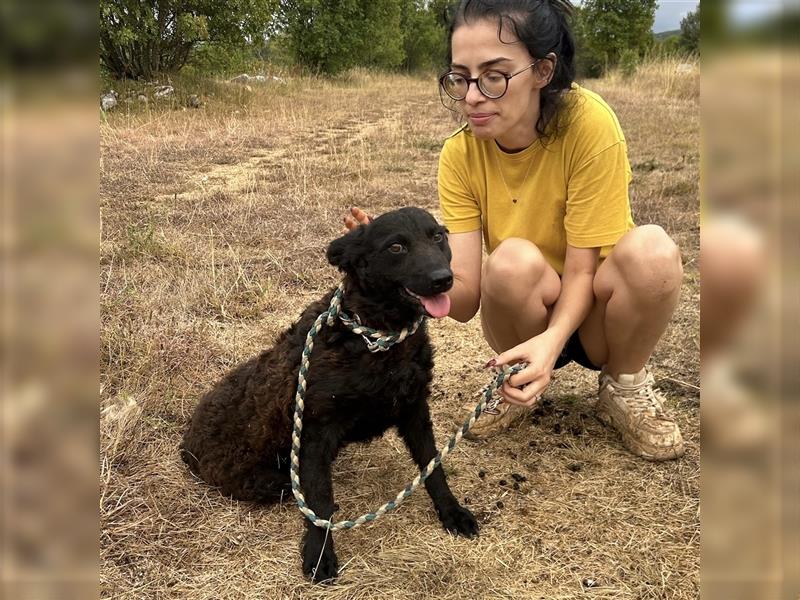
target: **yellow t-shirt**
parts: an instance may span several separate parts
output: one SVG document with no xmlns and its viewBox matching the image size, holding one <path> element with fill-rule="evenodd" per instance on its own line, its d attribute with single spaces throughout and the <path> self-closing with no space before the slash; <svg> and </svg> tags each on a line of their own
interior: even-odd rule
<svg viewBox="0 0 800 600">
<path fill-rule="evenodd" d="M 440 204 L 445 223 L 452 234 L 482 229 L 485 245 L 490 254 L 505 238 L 516 237 L 526 239 L 536 244 L 552 267 L 562 275 L 567 245 L 584 248 L 601 247 L 601 259 L 607 256 L 614 244 L 633 227 L 628 191 L 632 176 L 625 139 L 617 118 L 605 101 L 594 93 L 575 84 L 567 95 L 565 130 L 558 138 L 544 145 L 538 140 L 521 152 L 509 154 L 501 150 L 493 140 L 479 140 L 464 126 L 445 141 L 439 160 L 438 185 Z"/>
</svg>

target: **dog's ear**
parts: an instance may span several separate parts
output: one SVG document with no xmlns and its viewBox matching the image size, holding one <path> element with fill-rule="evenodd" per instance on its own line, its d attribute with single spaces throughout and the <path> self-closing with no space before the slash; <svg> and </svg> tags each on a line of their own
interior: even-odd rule
<svg viewBox="0 0 800 600">
<path fill-rule="evenodd" d="M 361 255 L 361 248 L 366 226 L 361 224 L 356 229 L 352 230 L 345 235 L 332 241 L 327 250 L 327 258 L 330 264 L 337 267 L 341 272 L 351 272 L 355 271 L 357 258 Z"/>
</svg>

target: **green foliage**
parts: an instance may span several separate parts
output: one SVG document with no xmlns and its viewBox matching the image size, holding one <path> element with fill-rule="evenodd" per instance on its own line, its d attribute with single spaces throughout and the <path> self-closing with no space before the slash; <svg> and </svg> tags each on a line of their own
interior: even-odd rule
<svg viewBox="0 0 800 600">
<path fill-rule="evenodd" d="M 654 55 L 663 57 L 674 56 L 680 54 L 684 54 L 680 43 L 681 39 L 679 35 L 672 35 L 656 41 L 654 48 Z"/>
<path fill-rule="evenodd" d="M 370 67 L 393 68 L 401 64 L 404 58 L 403 37 L 401 26 L 401 0 L 283 0 L 283 25 L 292 52 L 298 63 L 316 72 L 334 74 L 357 65 Z"/>
<path fill-rule="evenodd" d="M 628 48 L 626 48 L 621 53 L 618 66 L 623 76 L 627 78 L 632 76 L 636 73 L 636 69 L 640 62 L 640 57 L 636 50 Z"/>
<path fill-rule="evenodd" d="M 159 73 L 179 70 L 189 59 L 193 50 L 202 42 L 231 49 L 240 48 L 247 44 L 263 40 L 269 28 L 278 0 L 231 0 L 224 2 L 217 0 L 100 0 L 100 65 L 115 78 L 152 79 Z"/>
<path fill-rule="evenodd" d="M 446 31 L 441 19 L 441 14 L 437 13 L 438 4 L 417 0 L 406 0 L 402 2 L 401 27 L 403 34 L 403 47 L 405 56 L 402 65 L 408 71 L 419 71 L 437 69 L 442 66 L 442 62 L 446 53 Z"/>
<path fill-rule="evenodd" d="M 681 33 L 680 38 L 680 44 L 681 48 L 688 52 L 695 54 L 699 53 L 700 37 L 700 4 L 697 8 L 682 19 L 680 26 Z"/>
<path fill-rule="evenodd" d="M 598 76 L 608 69 L 618 66 L 623 56 L 631 53 L 637 57 L 643 56 L 653 45 L 652 29 L 658 0 L 585 0 L 576 15 L 575 32 L 579 50 L 578 61 L 579 73 L 585 76 Z M 633 60 L 627 57 L 629 63 Z"/>
<path fill-rule="evenodd" d="M 255 46 L 231 45 L 222 43 L 200 42 L 193 49 L 186 65 L 195 67 L 199 73 L 226 75 L 252 71 L 255 63 L 259 62 L 258 52 Z"/>
</svg>

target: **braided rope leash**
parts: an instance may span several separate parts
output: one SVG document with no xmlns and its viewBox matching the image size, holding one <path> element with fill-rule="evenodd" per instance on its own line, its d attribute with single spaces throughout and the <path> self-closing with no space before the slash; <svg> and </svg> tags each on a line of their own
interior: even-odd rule
<svg viewBox="0 0 800 600">
<path fill-rule="evenodd" d="M 495 379 L 482 390 L 482 396 L 471 415 L 448 442 L 416 477 L 393 499 L 380 506 L 376 511 L 367 513 L 354 520 L 346 520 L 335 522 L 318 517 L 308 506 L 300 487 L 299 471 L 300 467 L 299 456 L 301 444 L 302 421 L 306 388 L 306 378 L 315 339 L 324 324 L 332 327 L 337 317 L 353 332 L 363 337 L 370 352 L 386 351 L 393 345 L 402 341 L 415 332 L 423 321 L 423 316 L 409 328 L 405 328 L 398 333 L 386 333 L 363 326 L 357 316 L 353 319 L 341 312 L 341 304 L 344 292 L 343 282 L 334 293 L 328 310 L 319 315 L 307 334 L 299 371 L 293 422 L 290 473 L 292 491 L 300 510 L 314 525 L 331 530 L 350 529 L 375 520 L 382 515 L 395 509 L 408 498 L 454 448 L 481 415 L 487 403 L 494 409 L 500 399 L 492 399 L 493 392 L 500 387 L 506 378 L 522 370 L 525 365 L 504 366 L 496 375 Z"/>
</svg>

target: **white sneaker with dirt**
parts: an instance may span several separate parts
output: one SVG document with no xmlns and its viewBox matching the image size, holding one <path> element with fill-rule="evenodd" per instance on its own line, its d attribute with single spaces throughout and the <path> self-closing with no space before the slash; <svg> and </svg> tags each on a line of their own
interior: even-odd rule
<svg viewBox="0 0 800 600">
<path fill-rule="evenodd" d="M 655 387 L 654 376 L 644 367 L 638 374 L 620 374 L 617 381 L 604 371 L 599 374 L 599 396 L 596 406 L 596 414 L 601 421 L 617 430 L 621 434 L 623 443 L 630 452 L 646 459 L 656 461 L 675 459 L 684 454 L 684 445 L 680 431 L 672 416 L 663 407 L 664 397 Z"/>
<path fill-rule="evenodd" d="M 470 440 L 482 440 L 506 430 L 514 423 L 524 418 L 532 410 L 526 407 L 500 402 L 495 408 L 485 407 L 481 415 L 464 437 Z M 460 428 L 474 411 L 475 404 L 470 402 L 464 405 L 454 421 Z"/>
</svg>

